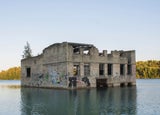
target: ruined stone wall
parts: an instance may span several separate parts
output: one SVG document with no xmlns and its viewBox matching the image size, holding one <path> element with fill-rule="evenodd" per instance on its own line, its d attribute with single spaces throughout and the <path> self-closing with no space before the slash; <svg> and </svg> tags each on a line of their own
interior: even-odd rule
<svg viewBox="0 0 160 115">
<path fill-rule="evenodd" d="M 70 47 L 68 47 L 69 53 L 68 57 L 71 63 L 69 65 L 69 69 L 70 73 L 73 73 L 71 72 L 73 68 L 72 68 L 74 63 L 81 65 L 80 68 L 80 77 L 84 77 L 84 70 L 83 72 L 84 66 L 82 66 L 86 63 L 90 64 L 90 76 L 87 76 L 89 79 L 91 83 L 91 86 L 95 87 L 96 85 L 96 79 L 94 78 L 100 77 L 104 77 L 108 78 L 108 83 L 111 83 L 115 85 L 120 85 L 121 82 L 135 82 L 135 51 L 112 51 L 110 55 L 109 53 L 107 56 L 107 51 L 105 50 L 101 53 L 99 53 L 98 49 L 95 47 L 90 48 L 89 50 L 89 54 L 83 54 L 83 48 L 80 49 L 80 53 L 79 54 L 75 54 L 73 53 L 73 49 L 70 45 Z M 99 75 L 99 65 L 100 63 L 104 64 L 104 75 L 102 76 Z M 108 76 L 108 67 L 107 69 L 108 64 L 112 64 L 113 65 L 112 70 L 112 75 Z M 127 66 L 129 63 L 132 67 L 132 74 L 128 75 L 127 72 Z M 124 64 L 124 75 L 120 75 L 120 64 Z M 71 76 L 74 75 L 72 74 L 71 74 Z"/>
<path fill-rule="evenodd" d="M 83 45 L 79 47 L 79 52 L 74 52 L 74 48 L 76 48 L 76 46 L 71 46 L 76 44 L 72 44 L 65 42 L 64 43 L 60 43 L 54 44 L 44 49 L 42 54 L 40 56 L 24 59 L 21 61 L 22 71 L 22 86 L 47 87 L 68 88 L 69 77 L 77 77 L 77 87 L 86 87 L 87 85 L 81 80 L 85 77 L 89 78 L 90 86 L 91 87 L 96 87 L 96 78 L 102 77 L 103 78 L 107 78 L 107 83 L 117 86 L 121 83 L 131 83 L 135 84 L 136 82 L 135 76 L 136 72 L 135 57 L 135 51 L 112 51 L 111 54 L 107 54 L 107 50 L 102 51 L 104 52 L 99 52 L 97 48 L 95 46 L 89 47 L 86 46 L 82 44 Z M 86 76 L 84 74 L 84 66 L 85 64 L 89 64 L 90 70 L 90 75 Z M 78 76 L 74 76 L 73 68 L 75 64 L 79 66 L 79 74 Z M 104 64 L 104 75 L 99 76 L 99 64 Z M 124 64 L 124 67 L 125 71 L 124 75 L 120 75 L 120 64 Z M 112 74 L 108 76 L 108 64 L 112 64 Z M 29 77 L 26 76 L 26 68 L 31 68 L 31 76 Z M 129 74 L 127 73 L 128 67 L 129 64 L 131 68 L 131 73 Z M 88 48 L 88 53 L 84 52 L 86 47 Z"/>
<path fill-rule="evenodd" d="M 43 76 L 43 64 L 42 66 L 43 60 L 43 55 L 38 56 L 34 57 L 33 57 L 25 59 L 24 58 L 21 62 L 21 81 L 22 85 L 26 85 L 35 86 L 33 85 L 38 84 L 37 82 L 39 77 Z M 27 68 L 30 68 L 30 76 L 27 76 Z"/>
<path fill-rule="evenodd" d="M 109 84 L 113 84 L 113 86 L 118 86 L 122 83 L 132 83 L 132 85 L 135 85 L 136 83 L 136 71 L 135 62 L 136 64 L 135 59 L 135 52 L 134 50 L 132 51 L 112 51 L 111 54 L 108 55 L 108 63 L 112 63 L 113 65 L 113 74 L 112 76 L 108 78 L 108 82 Z M 124 75 L 120 75 L 120 64 L 125 64 L 125 71 Z M 128 65 L 132 66 L 131 67 L 131 72 L 129 75 L 127 71 L 128 71 Z"/>
<path fill-rule="evenodd" d="M 22 85 L 27 86 L 44 87 L 66 87 L 67 85 L 67 71 L 66 54 L 66 45 L 62 44 L 58 44 L 51 47 L 51 46 L 47 48 L 43 51 L 43 55 L 40 57 L 35 57 L 28 59 L 26 59 L 22 60 Z M 31 68 L 31 75 L 30 77 L 26 77 L 26 68 L 29 67 Z"/>
<path fill-rule="evenodd" d="M 45 49 L 44 48 L 43 55 L 44 55 L 43 60 L 44 64 L 50 64 L 61 63 L 66 61 L 67 54 L 66 47 L 67 49 L 67 45 L 65 44 L 61 44 L 57 43 L 59 44 L 54 44 L 52 47 L 52 45 Z"/>
<path fill-rule="evenodd" d="M 48 84 L 44 86 L 46 87 L 59 87 L 57 88 L 61 87 L 64 88 L 62 87 L 67 87 L 67 60 L 66 62 L 67 58 L 67 54 L 66 50 L 67 46 L 66 44 L 55 44 L 52 46 L 50 46 L 43 51 L 44 56 L 43 59 L 43 66 L 45 73 L 45 75 L 47 76 L 48 82 L 47 80 Z"/>
</svg>

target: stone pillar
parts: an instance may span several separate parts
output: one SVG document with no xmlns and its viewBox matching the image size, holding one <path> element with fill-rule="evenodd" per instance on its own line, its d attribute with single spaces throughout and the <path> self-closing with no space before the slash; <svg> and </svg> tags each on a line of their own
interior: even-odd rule
<svg viewBox="0 0 160 115">
<path fill-rule="evenodd" d="M 90 66 L 90 73 L 91 77 L 99 77 L 99 64 L 97 63 L 91 63 Z"/>
<path fill-rule="evenodd" d="M 68 68 L 67 66 L 68 75 L 69 77 L 73 77 L 73 63 L 69 62 L 68 63 Z"/>
<path fill-rule="evenodd" d="M 120 75 L 120 64 L 113 64 L 113 68 L 112 69 L 113 73 L 113 77 L 119 77 Z"/>
<path fill-rule="evenodd" d="M 80 63 L 80 77 L 84 77 L 84 63 Z"/>
<path fill-rule="evenodd" d="M 103 50 L 103 55 L 107 57 L 107 50 Z"/>
<path fill-rule="evenodd" d="M 127 66 L 129 65 L 125 64 L 125 72 L 124 77 L 128 76 L 127 75 L 127 71 L 128 69 Z"/>
<path fill-rule="evenodd" d="M 80 55 L 83 55 L 83 48 L 78 49 L 80 50 Z"/>
</svg>

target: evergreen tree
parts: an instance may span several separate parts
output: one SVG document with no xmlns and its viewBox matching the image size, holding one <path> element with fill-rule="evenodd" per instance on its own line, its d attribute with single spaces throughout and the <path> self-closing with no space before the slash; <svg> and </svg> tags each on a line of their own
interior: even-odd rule
<svg viewBox="0 0 160 115">
<path fill-rule="evenodd" d="M 30 47 L 30 45 L 27 41 L 26 46 L 24 46 L 24 51 L 23 54 L 24 52 L 23 58 L 27 58 L 32 57 L 32 51 Z"/>
</svg>

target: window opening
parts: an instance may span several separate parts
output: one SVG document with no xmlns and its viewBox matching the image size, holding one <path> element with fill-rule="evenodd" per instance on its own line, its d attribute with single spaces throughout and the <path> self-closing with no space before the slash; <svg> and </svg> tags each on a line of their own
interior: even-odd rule
<svg viewBox="0 0 160 115">
<path fill-rule="evenodd" d="M 112 67 L 113 65 L 112 64 L 108 64 L 108 75 L 112 75 Z"/>
<path fill-rule="evenodd" d="M 127 65 L 127 73 L 128 75 L 132 74 L 132 67 L 129 63 L 129 65 Z"/>
<path fill-rule="evenodd" d="M 31 68 L 26 68 L 27 77 L 31 77 Z"/>
<path fill-rule="evenodd" d="M 89 54 L 89 50 L 84 50 L 83 53 L 84 55 L 88 55 Z"/>
<path fill-rule="evenodd" d="M 80 72 L 79 67 L 79 65 L 74 65 L 73 68 L 73 74 L 74 76 L 78 76 Z"/>
<path fill-rule="evenodd" d="M 120 64 L 120 75 L 124 75 L 125 73 L 125 65 L 124 64 Z"/>
<path fill-rule="evenodd" d="M 102 64 L 99 64 L 99 75 L 104 75 L 104 64 L 100 63 Z"/>
<path fill-rule="evenodd" d="M 80 49 L 78 48 L 74 48 L 73 51 L 74 54 L 80 54 Z"/>
</svg>

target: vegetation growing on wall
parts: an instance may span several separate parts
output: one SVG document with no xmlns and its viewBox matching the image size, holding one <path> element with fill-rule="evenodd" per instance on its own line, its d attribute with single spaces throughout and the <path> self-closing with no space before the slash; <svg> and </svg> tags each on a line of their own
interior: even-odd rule
<svg viewBox="0 0 160 115">
<path fill-rule="evenodd" d="M 136 62 L 136 78 L 145 79 L 156 78 L 160 78 L 160 61 L 153 60 L 149 60 L 147 61 L 140 61 Z"/>
<path fill-rule="evenodd" d="M 7 70 L 3 71 L 0 72 L 0 79 L 5 80 L 16 80 L 20 79 L 21 68 L 19 67 L 14 67 Z"/>
</svg>

